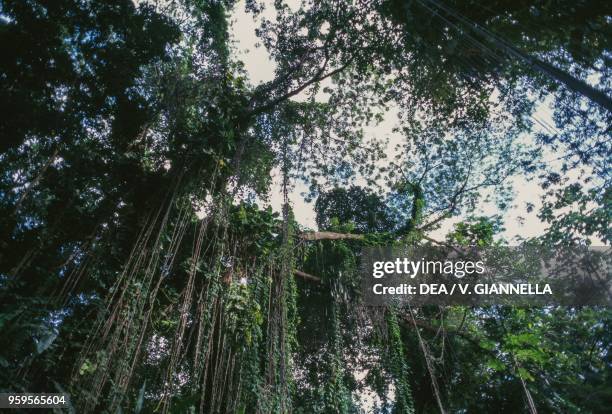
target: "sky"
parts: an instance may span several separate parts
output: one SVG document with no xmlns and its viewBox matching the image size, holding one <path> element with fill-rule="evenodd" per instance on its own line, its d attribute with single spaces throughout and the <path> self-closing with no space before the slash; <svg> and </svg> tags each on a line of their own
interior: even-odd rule
<svg viewBox="0 0 612 414">
<path fill-rule="evenodd" d="M 234 53 L 243 63 L 253 85 L 272 80 L 274 76 L 275 65 L 263 46 L 259 46 L 255 31 L 257 24 L 252 15 L 245 13 L 244 0 L 234 7 L 232 18 L 231 35 L 234 42 Z M 503 216 L 506 231 L 499 235 L 510 242 L 517 236 L 527 238 L 543 234 L 547 226 L 539 220 L 536 215 L 539 208 L 542 191 L 535 181 L 528 182 L 524 177 L 515 177 L 513 181 L 515 199 L 512 207 Z M 364 130 L 366 139 L 388 139 L 388 153 L 403 140 L 401 134 L 392 132 L 397 120 L 392 107 L 380 124 L 367 126 Z M 289 196 L 296 219 L 300 224 L 312 229 L 316 229 L 315 214 L 313 209 L 314 203 L 306 203 L 300 193 L 306 192 L 306 186 L 298 182 Z M 269 205 L 276 211 L 280 213 L 283 199 L 278 171 L 273 171 L 273 183 Z M 462 220 L 462 216 L 446 221 L 441 228 L 428 235 L 441 241 L 452 228 L 454 224 Z M 549 109 L 544 103 L 537 108 L 533 117 L 554 126 Z M 499 210 L 493 203 L 483 204 L 477 214 L 488 216 L 499 214 Z M 271 5 L 264 9 L 263 15 L 270 19 L 274 17 L 274 7 Z M 528 202 L 535 205 L 533 212 L 527 213 L 525 206 Z M 300 2 L 288 2 L 296 5 Z"/>
<path fill-rule="evenodd" d="M 517 237 L 526 238 L 538 236 L 545 232 L 547 226 L 536 217 L 541 204 L 542 188 L 534 181 L 528 181 L 523 177 L 514 177 L 513 182 L 515 196 L 513 204 L 503 215 L 505 231 L 497 236 L 503 238 L 510 244 L 518 244 Z M 273 80 L 275 66 L 264 47 L 257 47 L 258 38 L 254 35 L 257 24 L 251 15 L 245 13 L 243 1 L 234 8 L 232 19 L 231 34 L 235 44 L 235 53 L 243 63 L 253 85 Z M 391 153 L 397 144 L 403 141 L 401 134 L 392 132 L 397 123 L 396 112 L 392 107 L 380 124 L 367 126 L 364 131 L 365 139 L 388 140 L 388 152 Z M 301 195 L 307 189 L 305 185 L 297 183 L 289 196 L 296 220 L 302 225 L 312 229 L 317 229 L 313 203 L 307 203 Z M 273 173 L 273 182 L 269 204 L 277 212 L 281 213 L 283 201 L 279 171 Z M 457 217 L 446 221 L 442 227 L 427 235 L 438 240 L 443 240 L 456 223 L 462 221 L 463 217 Z M 533 118 L 547 125 L 554 125 L 548 105 L 543 104 L 536 108 Z M 369 412 L 380 400 L 372 390 L 361 394 L 361 406 Z M 482 205 L 477 215 L 491 216 L 499 213 L 499 209 L 492 203 Z M 269 18 L 273 17 L 273 7 L 268 7 L 263 14 Z M 531 213 L 526 212 L 526 203 L 531 203 L 535 206 Z M 546 159 L 556 158 L 554 154 L 547 154 Z M 356 374 L 362 377 L 367 371 L 361 371 Z M 525 140 L 533 140 L 528 135 Z M 393 399 L 393 389 L 389 396 Z"/>
</svg>

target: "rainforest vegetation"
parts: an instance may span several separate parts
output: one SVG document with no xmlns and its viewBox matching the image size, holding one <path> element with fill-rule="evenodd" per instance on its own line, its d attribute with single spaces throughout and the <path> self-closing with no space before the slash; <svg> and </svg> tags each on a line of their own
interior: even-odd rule
<svg viewBox="0 0 612 414">
<path fill-rule="evenodd" d="M 612 3 L 604 0 L 306 0 L 302 2 L 209 0 L 0 0 L 0 392 L 67 392 L 72 413 L 434 413 L 523 412 L 606 413 L 612 406 L 612 313 L 608 307 L 406 306 L 366 307 L 361 300 L 359 265 L 363 246 L 420 245 L 485 246 L 508 244 L 504 212 L 513 209 L 536 215 L 544 231 L 514 242 L 552 246 L 611 244 Z M 255 83 L 236 50 L 231 19 L 239 10 L 255 21 L 258 46 L 270 56 L 273 79 Z M 300 192 L 314 207 L 316 226 L 305 227 L 290 197 Z M 391 113 L 399 141 L 392 145 L 369 134 Z M 274 209 L 269 200 L 280 194 L 282 205 Z"/>
</svg>

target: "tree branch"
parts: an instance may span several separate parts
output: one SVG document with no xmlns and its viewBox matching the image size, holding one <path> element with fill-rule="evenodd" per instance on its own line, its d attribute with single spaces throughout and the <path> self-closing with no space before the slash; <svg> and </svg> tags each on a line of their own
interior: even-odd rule
<svg viewBox="0 0 612 414">
<path fill-rule="evenodd" d="M 317 283 L 321 281 L 321 278 L 318 277 L 304 272 L 296 269 L 294 272 L 295 275 L 309 281 L 317 282 Z"/>
<path fill-rule="evenodd" d="M 442 246 L 447 247 L 453 250 L 458 253 L 462 253 L 461 250 L 458 249 L 454 246 L 448 243 L 439 241 L 429 237 L 425 235 L 421 235 L 422 238 L 432 243 Z"/>
<path fill-rule="evenodd" d="M 255 108 L 251 111 L 251 115 L 259 114 L 268 110 L 274 107 L 278 104 L 298 94 L 313 84 L 319 82 L 340 72 L 347 68 L 352 62 L 352 57 L 343 65 L 327 73 L 324 72 L 327 65 L 327 60 L 312 78 L 293 90 L 290 91 L 285 94 L 278 97 L 267 103 Z"/>
<path fill-rule="evenodd" d="M 363 240 L 365 236 L 361 234 L 344 233 L 340 233 L 323 231 L 324 232 L 313 232 L 303 233 L 298 236 L 303 240 L 307 240 L 311 241 L 320 240 Z"/>
</svg>

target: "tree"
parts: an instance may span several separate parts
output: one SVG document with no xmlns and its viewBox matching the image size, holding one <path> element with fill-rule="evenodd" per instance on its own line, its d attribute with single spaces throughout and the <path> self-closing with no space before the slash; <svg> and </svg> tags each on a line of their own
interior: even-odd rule
<svg viewBox="0 0 612 414">
<path fill-rule="evenodd" d="M 609 212 L 606 125 L 605 95 L 608 51 L 606 3 L 564 4 L 552 14 L 551 5 L 536 2 L 525 8 L 504 0 L 485 7 L 469 1 L 419 1 L 305 2 L 295 9 L 275 1 L 276 20 L 262 19 L 257 34 L 277 65 L 274 79 L 254 87 L 232 50 L 229 17 L 235 2 L 186 0 L 136 4 L 130 1 L 5 1 L 0 12 L 2 110 L 0 174 L 0 388 L 5 391 L 70 392 L 76 412 L 358 412 L 366 406 L 377 412 L 481 411 L 493 406 L 510 413 L 535 405 L 539 410 L 601 412 L 609 399 L 609 313 L 604 309 L 562 309 L 394 307 L 367 309 L 361 301 L 359 266 L 363 246 L 487 246 L 497 243 L 501 222 L 495 217 L 474 216 L 483 201 L 496 200 L 500 213 L 510 206 L 512 176 L 536 174 L 558 200 L 547 198 L 540 215 L 551 227 L 543 242 L 572 244 L 594 235 L 609 243 Z M 391 105 L 398 108 L 398 133 L 402 135 L 396 160 L 386 160 L 383 143 L 366 141 L 365 126 L 378 122 Z M 296 222 L 287 195 L 300 179 L 309 186 L 308 198 L 315 199 L 319 231 L 306 231 Z M 559 134 L 539 132 L 535 142 L 525 142 L 523 133 L 532 132 L 535 101 L 551 93 Z M 256 204 L 270 197 L 273 170 L 282 176 L 283 215 Z M 583 186 L 568 182 L 564 188 L 560 174 L 591 164 Z M 443 239 L 431 235 L 447 218 L 466 217 Z M 567 162 L 557 168 L 542 161 L 543 149 L 559 150 Z M 593 71 L 602 72 L 602 80 L 589 89 L 582 87 Z M 246 8 L 256 16 L 265 5 L 248 0 Z M 560 77 L 574 86 L 573 91 L 557 86 Z M 575 205 L 581 209 L 559 216 L 558 210 Z M 533 62 L 544 67 L 552 79 L 533 69 Z"/>
</svg>

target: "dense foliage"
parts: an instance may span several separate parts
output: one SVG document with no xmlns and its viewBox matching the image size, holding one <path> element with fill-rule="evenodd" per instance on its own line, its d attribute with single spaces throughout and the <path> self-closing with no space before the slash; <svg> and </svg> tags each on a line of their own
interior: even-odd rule
<svg viewBox="0 0 612 414">
<path fill-rule="evenodd" d="M 69 392 L 73 412 L 329 413 L 540 412 L 605 413 L 612 404 L 612 314 L 608 308 L 422 307 L 367 308 L 361 303 L 360 257 L 363 246 L 420 245 L 487 246 L 504 243 L 502 213 L 514 207 L 514 178 L 521 177 L 542 187 L 542 199 L 529 201 L 548 230 L 530 243 L 549 245 L 610 244 L 612 237 L 610 53 L 610 2 L 601 1 L 560 1 L 386 0 L 275 2 L 216 0 L 140 1 L 124 0 L 0 0 L 0 351 L 0 392 Z M 274 79 L 254 85 L 232 46 L 230 15 L 242 6 L 258 22 L 257 37 L 275 63 Z M 304 184 L 315 206 L 317 231 L 302 226 L 288 199 L 296 184 Z M 391 113 L 398 113 L 395 133 L 403 138 L 393 151 L 367 136 L 367 131 Z M 265 205 L 279 186 L 284 201 L 279 214 Z M 440 240 L 432 234 L 451 219 L 456 223 Z M 491 203 L 498 214 L 481 213 Z"/>
</svg>

